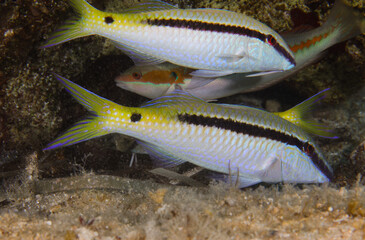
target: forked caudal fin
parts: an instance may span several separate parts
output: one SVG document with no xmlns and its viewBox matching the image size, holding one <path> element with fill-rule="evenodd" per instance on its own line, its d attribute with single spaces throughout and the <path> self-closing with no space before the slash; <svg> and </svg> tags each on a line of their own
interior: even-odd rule
<svg viewBox="0 0 365 240">
<path fill-rule="evenodd" d="M 72 145 L 84 141 L 110 133 L 110 131 L 105 126 L 103 121 L 104 117 L 107 113 L 105 109 L 121 107 L 115 103 L 110 101 L 95 94 L 64 78 L 56 74 L 55 73 L 56 78 L 62 83 L 67 91 L 81 104 L 93 114 L 85 119 L 76 123 L 73 127 L 68 130 L 52 142 L 45 148 L 42 150 L 46 150 Z"/>
<path fill-rule="evenodd" d="M 76 13 L 76 16 L 68 20 L 52 34 L 45 44 L 40 48 L 45 48 L 60 44 L 67 41 L 86 36 L 93 34 L 93 33 L 86 30 L 83 25 L 83 20 L 87 17 L 91 18 L 97 14 L 101 12 L 92 6 L 85 0 L 71 0 L 70 3 Z"/>
<path fill-rule="evenodd" d="M 338 26 L 339 30 L 338 39 L 336 39 L 336 42 L 344 41 L 353 37 L 359 34 L 365 34 L 365 18 L 362 13 L 355 9 L 347 5 L 344 0 L 336 0 L 334 7 L 329 16 L 325 24 L 327 25 Z"/>
<path fill-rule="evenodd" d="M 287 120 L 302 128 L 309 133 L 322 137 L 335 139 L 338 138 L 334 133 L 332 129 L 323 124 L 322 124 L 307 120 L 307 115 L 315 106 L 319 101 L 325 97 L 326 93 L 329 89 L 329 88 L 318 93 L 292 108 L 286 111 L 274 113 L 282 118 Z"/>
<path fill-rule="evenodd" d="M 72 40 L 78 38 L 90 35 L 95 34 L 96 29 L 100 28 L 104 23 L 108 24 L 114 21 L 110 15 L 114 14 L 101 11 L 95 8 L 91 5 L 85 0 L 70 0 L 70 4 L 73 8 L 76 13 L 75 17 L 67 21 L 57 30 L 51 36 L 47 41 L 41 48 L 45 48 L 60 44 L 64 42 Z M 128 14 L 145 12 L 169 9 L 175 9 L 176 7 L 167 3 L 157 0 L 149 0 L 144 2 L 135 4 L 131 8 L 123 10 L 121 13 Z M 101 18 L 103 21 L 99 22 Z"/>
</svg>

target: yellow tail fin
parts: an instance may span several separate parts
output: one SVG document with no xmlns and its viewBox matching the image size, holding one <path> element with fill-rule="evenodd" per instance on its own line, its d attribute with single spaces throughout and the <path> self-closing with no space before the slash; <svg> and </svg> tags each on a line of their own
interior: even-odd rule
<svg viewBox="0 0 365 240">
<path fill-rule="evenodd" d="M 330 89 L 325 89 L 292 108 L 286 111 L 282 112 L 278 112 L 274 113 L 282 118 L 287 120 L 302 128 L 309 133 L 323 137 L 335 139 L 338 138 L 334 133 L 332 129 L 323 124 L 311 121 L 308 121 L 307 115 L 314 107 L 320 100 L 324 98 L 326 93 Z"/>
<path fill-rule="evenodd" d="M 111 133 L 111 131 L 105 124 L 105 119 L 107 115 L 103 109 L 116 108 L 120 105 L 99 96 L 62 77 L 55 74 L 57 78 L 64 86 L 67 91 L 80 103 L 88 110 L 93 114 L 85 119 L 77 123 L 72 127 L 52 142 L 47 145 L 48 146 L 42 150 L 46 150 L 72 145 L 84 141 Z"/>
<path fill-rule="evenodd" d="M 83 20 L 87 17 L 96 14 L 101 11 L 96 9 L 84 0 L 71 0 L 70 3 L 73 8 L 77 14 L 74 18 L 68 20 L 57 30 L 53 33 L 47 41 L 41 48 L 45 48 L 57 45 L 70 40 L 90 35 L 93 33 L 87 31 L 83 26 Z"/>
</svg>

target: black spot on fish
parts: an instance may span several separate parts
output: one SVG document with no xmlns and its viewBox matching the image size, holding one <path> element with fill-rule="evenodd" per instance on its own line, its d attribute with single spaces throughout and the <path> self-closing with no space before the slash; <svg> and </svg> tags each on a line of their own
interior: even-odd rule
<svg viewBox="0 0 365 240">
<path fill-rule="evenodd" d="M 132 117 L 130 118 L 132 122 L 139 122 L 140 121 L 142 116 L 140 116 L 142 115 L 138 113 L 134 113 L 130 116 Z"/>
<path fill-rule="evenodd" d="M 114 22 L 114 21 L 113 17 L 109 16 L 108 16 L 104 18 L 104 20 L 106 24 L 110 24 Z"/>
</svg>

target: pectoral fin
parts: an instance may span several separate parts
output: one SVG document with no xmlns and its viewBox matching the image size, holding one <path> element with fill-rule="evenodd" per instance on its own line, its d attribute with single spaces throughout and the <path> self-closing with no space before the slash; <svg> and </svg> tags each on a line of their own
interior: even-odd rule
<svg viewBox="0 0 365 240">
<path fill-rule="evenodd" d="M 227 62 L 231 63 L 239 61 L 245 57 L 244 55 L 221 55 L 217 57 L 224 60 Z"/>
</svg>

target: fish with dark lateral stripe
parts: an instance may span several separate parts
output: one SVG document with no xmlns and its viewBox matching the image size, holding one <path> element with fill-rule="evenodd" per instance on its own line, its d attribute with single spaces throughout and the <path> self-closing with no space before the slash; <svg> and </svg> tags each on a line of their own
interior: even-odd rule
<svg viewBox="0 0 365 240">
<path fill-rule="evenodd" d="M 319 59 L 323 54 L 325 50 L 338 43 L 349 39 L 365 32 L 365 17 L 356 10 L 348 6 L 341 0 L 337 0 L 328 17 L 327 21 L 317 28 L 303 32 L 294 32 L 282 34 L 282 36 L 294 54 L 297 66 L 287 71 L 258 76 L 252 76 L 252 74 L 242 73 L 238 73 L 216 78 L 204 78 L 193 76 L 189 74 L 178 74 L 184 72 L 189 73 L 193 70 L 166 63 L 146 66 L 134 66 L 119 76 L 115 79 L 117 86 L 152 99 L 172 92 L 176 83 L 186 91 L 202 99 L 211 100 L 229 96 L 234 94 L 250 92 L 260 90 L 269 87 L 290 76 Z"/>
<path fill-rule="evenodd" d="M 336 138 L 328 127 L 305 120 L 308 112 L 314 104 L 324 97 L 326 91 L 321 92 L 289 110 L 278 113 L 272 113 L 249 107 L 239 105 L 217 104 L 209 103 L 193 96 L 181 90 L 177 89 L 170 94 L 150 101 L 140 107 L 127 107 L 117 104 L 99 96 L 60 76 L 56 75 L 57 79 L 62 83 L 67 91 L 93 115 L 79 122 L 47 146 L 44 150 L 48 150 L 71 145 L 111 133 L 118 133 L 134 137 L 149 154 L 171 166 L 189 162 L 210 170 L 225 174 L 236 176 L 240 187 L 245 187 L 261 182 L 320 183 L 329 181 L 333 176 L 332 170 L 311 138 L 309 133 L 329 138 Z"/>
<path fill-rule="evenodd" d="M 217 9 L 179 9 L 172 5 L 159 1 L 150 1 L 135 5 L 132 9 L 127 9 L 120 13 L 114 13 L 104 12 L 96 9 L 84 0 L 70 0 L 71 4 L 77 13 L 78 17 L 68 21 L 52 35 L 43 47 L 50 47 L 77 38 L 96 34 L 112 40 L 116 46 L 129 55 L 136 64 L 143 65 L 160 63 L 166 61 L 181 66 L 197 69 L 193 74 L 200 77 L 215 77 L 242 72 L 274 72 L 288 70 L 295 66 L 295 60 L 291 51 L 281 36 L 265 24 L 245 15 L 229 11 Z"/>
</svg>

